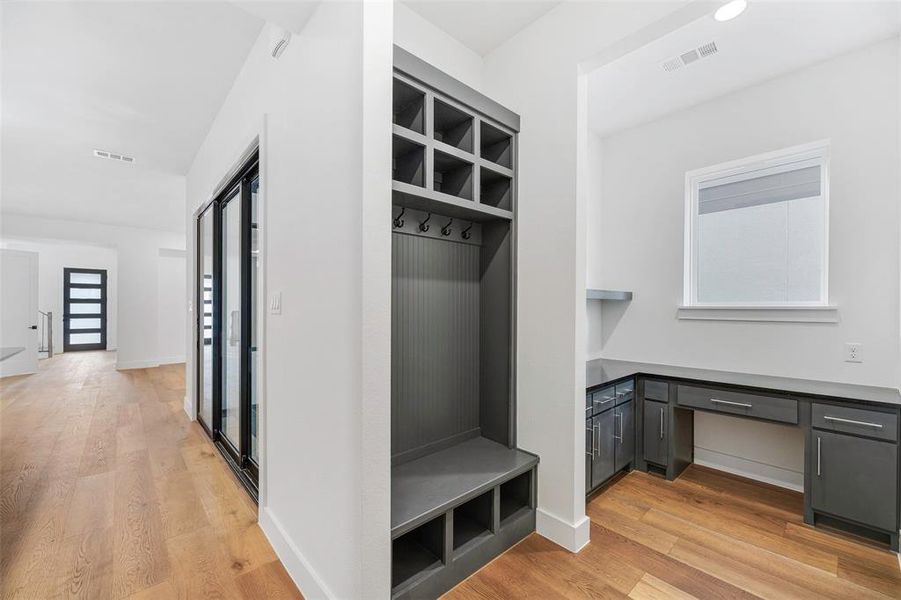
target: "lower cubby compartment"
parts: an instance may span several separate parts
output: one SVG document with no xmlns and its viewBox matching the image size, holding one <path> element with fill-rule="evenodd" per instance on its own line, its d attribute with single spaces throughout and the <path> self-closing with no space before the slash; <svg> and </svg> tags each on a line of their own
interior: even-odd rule
<svg viewBox="0 0 901 600">
<path fill-rule="evenodd" d="M 500 518 L 501 526 L 521 511 L 529 509 L 531 505 L 532 485 L 532 470 L 523 473 L 500 485 Z"/>
<path fill-rule="evenodd" d="M 453 547 L 455 552 L 459 550 L 474 539 L 491 533 L 493 498 L 493 490 L 474 498 L 453 510 Z"/>
<path fill-rule="evenodd" d="M 393 540 L 392 545 L 392 587 L 398 589 L 418 578 L 427 576 L 431 572 L 442 567 L 443 562 L 442 557 L 444 550 L 445 516 L 442 515 Z"/>
</svg>

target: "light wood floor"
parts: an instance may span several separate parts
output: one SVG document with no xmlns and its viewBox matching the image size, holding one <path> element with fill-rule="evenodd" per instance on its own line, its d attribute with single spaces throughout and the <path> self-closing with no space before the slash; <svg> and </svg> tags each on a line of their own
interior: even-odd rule
<svg viewBox="0 0 901 600">
<path fill-rule="evenodd" d="M 116 372 L 113 352 L 67 353 L 42 362 L 39 374 L 0 379 L 0 598 L 63 598 L 110 599 L 301 598 L 256 523 L 256 509 L 197 424 L 188 421 L 183 411 L 184 365 Z"/>
<path fill-rule="evenodd" d="M 591 520 L 591 542 L 580 554 L 572 554 L 534 534 L 454 589 L 446 598 L 450 600 L 508 598 L 558 598 L 707 599 L 730 598 L 826 599 L 901 598 L 901 572 L 897 554 L 845 536 L 813 529 L 802 523 L 802 495 L 693 465 L 673 483 L 638 471 L 625 476 L 592 498 L 586 510 Z"/>
<path fill-rule="evenodd" d="M 183 412 L 184 366 L 116 372 L 112 353 L 70 353 L 42 362 L 39 375 L 0 379 L 0 597 L 51 599 L 73 597 L 96 599 L 301 598 L 256 523 L 255 508 L 198 426 L 188 422 Z M 845 536 L 809 528 L 801 522 L 801 495 L 694 466 L 673 483 L 637 472 L 624 477 L 593 498 L 586 509 L 591 519 L 591 544 L 575 555 L 534 534 L 450 592 L 448 599 L 660 598 L 901 598 L 901 573 L 897 555 Z"/>
</svg>

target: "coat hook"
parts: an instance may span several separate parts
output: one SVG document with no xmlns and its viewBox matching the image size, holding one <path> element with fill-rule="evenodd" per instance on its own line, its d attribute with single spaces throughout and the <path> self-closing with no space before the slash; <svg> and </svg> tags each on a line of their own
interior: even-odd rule
<svg viewBox="0 0 901 600">
<path fill-rule="evenodd" d="M 441 229 L 441 234 L 444 236 L 448 236 L 450 235 L 452 231 L 450 227 L 453 222 L 453 218 L 451 218 L 447 224 Z"/>
<path fill-rule="evenodd" d="M 462 231 L 462 238 L 467 240 L 471 238 L 471 235 L 470 230 L 471 230 L 473 226 L 473 222 L 470 222 L 469 227 Z"/>
<path fill-rule="evenodd" d="M 403 208 L 396 218 L 394 218 L 393 224 L 395 228 L 402 228 L 405 222 L 403 218 L 402 218 L 405 212 L 405 207 L 401 207 Z"/>
<path fill-rule="evenodd" d="M 429 230 L 430 226 L 428 223 L 431 217 L 431 213 L 428 213 L 427 217 L 424 221 L 419 224 L 419 228 L 421 232 L 426 232 Z"/>
</svg>

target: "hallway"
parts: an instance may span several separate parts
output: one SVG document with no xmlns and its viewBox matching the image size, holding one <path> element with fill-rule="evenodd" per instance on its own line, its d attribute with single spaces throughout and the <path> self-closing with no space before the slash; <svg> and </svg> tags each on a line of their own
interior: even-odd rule
<svg viewBox="0 0 901 600">
<path fill-rule="evenodd" d="M 116 371 L 114 352 L 67 353 L 42 362 L 37 375 L 6 378 L 0 385 L 0 598 L 237 598 L 302 598 L 256 523 L 256 508 L 197 424 L 189 422 L 183 411 L 184 364 L 168 365 L 156 368 Z"/>
</svg>

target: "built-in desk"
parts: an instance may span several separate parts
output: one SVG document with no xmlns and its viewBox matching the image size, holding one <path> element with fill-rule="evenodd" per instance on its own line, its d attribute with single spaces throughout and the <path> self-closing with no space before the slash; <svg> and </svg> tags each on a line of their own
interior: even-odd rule
<svg viewBox="0 0 901 600">
<path fill-rule="evenodd" d="M 694 442 L 693 411 L 701 411 L 801 427 L 805 434 L 804 519 L 808 524 L 828 524 L 887 541 L 896 552 L 899 546 L 901 463 L 898 444 L 901 439 L 901 394 L 897 389 L 854 385 L 620 361 L 594 361 L 587 364 L 588 395 L 593 398 L 601 391 L 624 385 L 634 385 L 634 434 L 636 442 L 633 469 L 658 472 L 672 481 L 693 461 Z"/>
</svg>

